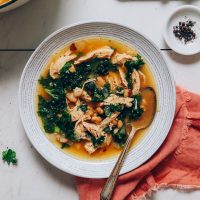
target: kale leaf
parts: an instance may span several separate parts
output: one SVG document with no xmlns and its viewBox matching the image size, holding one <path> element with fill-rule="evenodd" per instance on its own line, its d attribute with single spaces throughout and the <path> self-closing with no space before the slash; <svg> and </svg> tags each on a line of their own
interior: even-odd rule
<svg viewBox="0 0 200 200">
<path fill-rule="evenodd" d="M 85 113 L 88 109 L 88 105 L 86 104 L 82 104 L 84 105 L 80 105 L 79 108 Z"/>
<path fill-rule="evenodd" d="M 130 89 L 133 89 L 133 85 L 131 73 L 129 71 L 126 75 L 126 79 L 128 84 L 128 88 Z"/>
<path fill-rule="evenodd" d="M 124 105 L 119 104 L 117 105 L 106 105 L 104 108 L 104 112 L 107 117 L 110 117 L 113 112 L 120 112 L 124 109 Z"/>
<path fill-rule="evenodd" d="M 38 104 L 38 114 L 41 118 L 43 123 L 44 128 L 47 133 L 51 133 L 56 132 L 56 127 L 57 117 L 58 119 L 57 115 L 61 113 L 65 110 L 66 110 L 66 104 L 65 99 L 60 100 L 50 99 L 45 99 L 41 96 L 38 96 L 39 103 Z"/>
<path fill-rule="evenodd" d="M 112 135 L 114 142 L 116 143 L 120 146 L 124 146 L 125 143 L 127 138 L 126 130 L 125 125 L 117 132 L 117 133 Z"/>
<path fill-rule="evenodd" d="M 105 100 L 110 94 L 110 85 L 111 84 L 107 83 L 103 86 L 104 87 L 100 89 L 98 88 L 97 87 L 94 82 L 90 82 L 85 84 L 85 89 L 92 97 L 92 102 L 101 102 Z"/>
<path fill-rule="evenodd" d="M 82 87 L 84 81 L 87 80 L 87 76 L 81 73 L 73 72 L 65 72 L 61 77 L 60 75 L 60 79 L 62 83 L 64 88 L 67 90 L 72 90 L 76 88 L 77 87 Z"/>
<path fill-rule="evenodd" d="M 94 82 L 90 82 L 86 83 L 84 88 L 88 93 L 93 94 L 94 94 L 94 90 L 95 91 L 97 87 Z"/>
<path fill-rule="evenodd" d="M 140 118 L 144 111 L 141 107 L 142 96 L 139 94 L 137 95 L 132 96 L 132 97 L 134 100 L 131 107 L 129 108 L 126 107 L 121 111 L 119 117 L 118 115 L 118 119 L 122 120 L 123 122 L 127 116 L 129 120 L 136 120 Z M 137 101 L 137 105 L 136 107 L 136 103 Z"/>
<path fill-rule="evenodd" d="M 141 106 L 142 97 L 139 93 L 138 95 L 134 95 L 133 97 L 134 99 L 133 104 L 131 108 L 129 108 L 129 111 L 128 115 L 130 120 L 135 120 L 140 118 L 144 111 L 143 108 L 139 107 Z M 137 102 L 137 107 L 135 107 L 135 106 Z"/>
<path fill-rule="evenodd" d="M 66 62 L 64 66 L 62 67 L 60 71 L 60 75 L 61 77 L 65 76 L 65 74 L 69 72 L 69 70 L 72 65 L 72 63 L 70 62 Z"/>
<path fill-rule="evenodd" d="M 100 137 L 94 140 L 92 140 L 94 146 L 97 147 L 101 145 L 105 140 L 105 136 L 100 136 Z"/>
<path fill-rule="evenodd" d="M 111 134 L 114 141 L 114 142 L 120 146 L 123 146 L 125 144 L 127 137 L 125 125 L 116 133 L 114 133 L 113 129 L 112 129 L 108 126 L 104 128 L 104 130 L 107 134 Z"/>
<path fill-rule="evenodd" d="M 141 68 L 141 66 L 145 64 L 144 60 L 142 58 L 138 53 L 136 56 L 137 59 L 129 61 L 126 61 L 125 64 L 126 67 L 128 72 L 132 73 L 132 72 L 135 68 L 137 70 Z"/>
<path fill-rule="evenodd" d="M 65 111 L 59 115 L 59 119 L 57 119 L 56 124 L 65 135 L 66 138 L 70 140 L 76 142 L 80 140 L 76 137 L 75 131 L 74 133 L 75 122 L 72 122 L 71 117 L 71 115 L 69 114 Z"/>
<path fill-rule="evenodd" d="M 97 86 L 94 91 L 92 101 L 95 102 L 101 102 L 105 100 L 110 94 L 110 84 L 108 83 L 106 83 L 103 87 L 102 89 L 98 89 Z"/>
<path fill-rule="evenodd" d="M 43 86 L 45 90 L 51 97 L 55 99 L 60 99 L 63 95 L 64 97 L 65 93 L 62 83 L 60 79 L 53 79 L 49 74 L 46 78 L 42 77 L 39 79 L 39 83 Z"/>
<path fill-rule="evenodd" d="M 66 105 L 65 101 L 60 100 L 60 101 L 53 99 L 49 99 L 47 100 L 45 99 L 41 96 L 39 96 L 38 113 L 42 120 L 44 129 L 46 130 L 44 131 L 48 133 L 63 132 L 65 135 L 65 137 L 73 141 L 78 141 L 78 140 L 74 132 L 74 129 L 75 123 L 71 121 L 71 116 L 66 111 Z"/>
<path fill-rule="evenodd" d="M 91 74 L 95 75 L 104 76 L 108 74 L 110 70 L 111 71 L 117 71 L 117 66 L 116 64 L 112 64 L 111 60 L 106 58 L 95 58 L 93 59 L 82 63 L 77 66 L 77 72 L 80 74 Z"/>
<path fill-rule="evenodd" d="M 99 138 L 95 138 L 90 132 L 87 132 L 87 135 L 91 138 L 92 144 L 93 142 L 94 147 L 99 147 L 105 140 L 105 136 L 100 136 Z"/>
</svg>

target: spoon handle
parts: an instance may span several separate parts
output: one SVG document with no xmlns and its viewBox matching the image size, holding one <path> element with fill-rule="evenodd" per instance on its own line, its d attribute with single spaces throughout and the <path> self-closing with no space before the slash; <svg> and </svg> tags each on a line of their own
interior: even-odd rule
<svg viewBox="0 0 200 200">
<path fill-rule="evenodd" d="M 124 147 L 113 169 L 102 190 L 100 195 L 100 199 L 103 200 L 110 200 L 112 196 L 113 191 L 115 187 L 117 179 L 118 179 L 119 174 L 124 162 L 130 146 L 132 140 L 137 130 L 133 127 L 128 137 Z"/>
</svg>

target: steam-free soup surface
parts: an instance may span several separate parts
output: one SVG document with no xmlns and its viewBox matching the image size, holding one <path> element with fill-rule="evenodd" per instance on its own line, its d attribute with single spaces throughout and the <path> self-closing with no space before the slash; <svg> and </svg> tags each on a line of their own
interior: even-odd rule
<svg viewBox="0 0 200 200">
<path fill-rule="evenodd" d="M 121 150 L 121 148 L 113 142 L 108 146 L 97 149 L 94 153 L 90 154 L 86 151 L 83 145 L 84 141 L 76 142 L 68 148 L 61 149 L 61 143 L 57 139 L 57 135 L 53 134 L 46 133 L 46 135 L 53 144 L 64 152 L 72 155 L 82 159 L 103 159 L 112 157 L 118 155 Z M 108 38 L 95 37 L 97 38 L 92 38 L 76 41 L 74 43 L 76 47 L 74 50 L 76 54 L 86 55 L 90 52 L 99 48 L 106 46 L 112 47 L 116 52 L 123 54 L 127 54 L 131 56 L 135 56 L 139 53 L 135 49 L 119 41 Z M 147 87 L 151 87 L 156 89 L 154 80 L 150 71 L 147 62 L 139 69 L 145 76 L 145 78 L 140 75 L 140 87 L 142 88 Z M 44 68 L 44 69 L 41 73 L 41 77 L 45 77 L 48 75 L 50 67 L 59 57 L 64 55 L 67 50 L 69 50 L 71 44 L 67 45 L 50 57 L 48 64 Z M 46 99 L 51 98 L 42 85 L 38 83 L 36 94 L 36 113 L 38 110 L 38 94 Z M 133 146 L 139 142 L 147 131 L 148 130 L 138 131 L 138 132 L 134 138 L 132 145 Z M 145 110 L 149 110 L 154 109 L 150 106 L 152 106 L 154 99 L 147 96 L 143 101 L 145 104 Z M 118 72 L 108 72 L 110 73 L 104 77 L 111 78 L 121 79 Z M 40 124 L 43 129 L 43 125 L 39 116 L 38 118 Z"/>
</svg>

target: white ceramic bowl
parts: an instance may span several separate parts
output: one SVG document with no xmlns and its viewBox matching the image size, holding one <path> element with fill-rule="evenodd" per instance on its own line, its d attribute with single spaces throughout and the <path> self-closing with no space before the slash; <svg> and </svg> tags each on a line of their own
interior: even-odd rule
<svg viewBox="0 0 200 200">
<path fill-rule="evenodd" d="M 26 65 L 21 78 L 19 89 L 19 108 L 22 121 L 28 137 L 33 145 L 44 158 L 58 168 L 68 173 L 83 177 L 98 178 L 108 177 L 116 161 L 116 157 L 110 159 L 100 160 L 89 160 L 78 158 L 68 154 L 63 153 L 60 149 L 56 148 L 46 137 L 39 125 L 34 108 L 34 97 L 36 89 L 36 85 L 42 69 L 45 65 L 52 54 L 67 44 L 69 44 L 76 40 L 93 36 L 98 36 L 114 38 L 135 48 L 145 59 L 148 63 L 157 85 L 157 89 L 158 111 L 148 131 L 138 144 L 131 149 L 122 168 L 121 173 L 122 174 L 138 167 L 150 158 L 158 149 L 165 139 L 171 126 L 174 117 L 176 97 L 175 92 L 175 87 L 173 79 L 169 71 L 166 63 L 160 51 L 149 39 L 130 28 L 117 24 L 106 22 L 88 22 L 86 23 L 78 24 L 62 28 L 52 34 L 42 42 L 33 54 Z"/>
<path fill-rule="evenodd" d="M 20 6 L 21 6 L 29 1 L 30 0 L 11 0 L 7 2 L 8 3 L 2 4 L 0 6 L 0 13 L 6 12 L 14 9 Z"/>
<path fill-rule="evenodd" d="M 173 11 L 170 15 L 166 23 L 164 33 L 164 37 L 166 42 L 171 49 L 180 54 L 187 55 L 192 55 L 200 52 L 200 8 L 195 6 L 187 5 L 186 6 L 182 6 Z M 197 34 L 197 36 L 195 40 L 186 44 L 182 41 L 182 42 L 174 36 L 173 29 L 173 27 L 179 24 L 179 21 L 183 21 L 190 20 L 197 22 L 196 23 L 194 27 L 194 30 Z"/>
</svg>

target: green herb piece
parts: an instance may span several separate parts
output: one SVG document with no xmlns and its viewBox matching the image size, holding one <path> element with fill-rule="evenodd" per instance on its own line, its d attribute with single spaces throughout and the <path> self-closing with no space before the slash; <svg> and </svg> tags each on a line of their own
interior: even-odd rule
<svg viewBox="0 0 200 200">
<path fill-rule="evenodd" d="M 14 166 L 15 165 L 17 164 L 16 152 L 14 150 L 10 149 L 3 151 L 2 154 L 2 158 L 5 163 L 6 161 L 9 166 L 11 162 Z"/>
<path fill-rule="evenodd" d="M 79 141 L 79 140 L 76 135 L 74 131 L 75 123 L 76 122 L 72 122 L 71 117 L 71 115 L 65 111 L 65 112 L 62 113 L 62 115 L 56 123 L 57 125 L 60 129 L 65 135 L 66 138 L 70 140 L 75 142 Z"/>
<path fill-rule="evenodd" d="M 54 131 L 56 133 L 60 133 L 60 128 L 57 126 L 55 126 Z"/>
<path fill-rule="evenodd" d="M 102 136 L 92 141 L 95 147 L 97 147 L 101 145 L 105 140 L 105 136 Z"/>
<path fill-rule="evenodd" d="M 131 75 L 132 71 L 131 73 L 127 73 L 126 75 L 126 79 L 128 84 L 128 88 L 131 89 L 133 88 L 132 76 Z"/>
<path fill-rule="evenodd" d="M 142 115 L 144 111 L 143 109 L 139 107 L 140 108 L 135 109 L 131 109 L 129 117 L 130 117 L 130 119 L 134 120 L 139 119 Z"/>
<path fill-rule="evenodd" d="M 134 95 L 133 97 L 134 99 L 132 107 L 129 108 L 129 110 L 128 115 L 130 120 L 135 120 L 140 118 L 144 111 L 140 106 L 141 106 L 142 96 L 138 94 L 139 95 Z M 137 108 L 136 106 L 137 103 Z"/>
<path fill-rule="evenodd" d="M 119 96 L 119 94 L 123 96 L 124 90 L 124 88 L 123 87 L 119 87 L 119 85 L 116 89 L 115 94 L 116 92 Z"/>
<path fill-rule="evenodd" d="M 142 58 L 138 53 L 136 56 L 137 59 L 129 61 L 126 61 L 125 65 L 127 69 L 128 72 L 132 72 L 135 68 L 137 70 L 141 68 L 141 66 L 145 64 L 145 63 Z"/>
<path fill-rule="evenodd" d="M 66 143 L 62 143 L 61 145 L 61 149 L 67 148 L 71 146 L 70 145 Z"/>
<path fill-rule="evenodd" d="M 65 97 L 63 100 L 62 98 L 59 100 L 51 99 L 47 100 L 45 99 L 41 96 L 39 96 L 38 113 L 42 120 L 44 129 L 45 129 L 45 132 L 50 133 L 60 132 L 62 131 L 65 135 L 65 137 L 73 141 L 78 141 L 78 140 L 74 132 L 74 130 L 75 122 L 72 122 L 70 114 L 65 111 L 67 110 L 66 106 Z"/>
<path fill-rule="evenodd" d="M 78 52 L 77 55 L 79 57 L 84 55 L 84 53 L 82 52 Z"/>
<path fill-rule="evenodd" d="M 110 84 L 108 83 L 106 83 L 103 87 L 102 89 L 98 89 L 95 84 L 95 86 L 92 87 L 94 87 L 93 91 L 90 91 L 92 96 L 92 102 L 101 102 L 105 100 L 110 94 Z"/>
<path fill-rule="evenodd" d="M 106 58 L 95 58 L 93 59 L 82 63 L 77 66 L 77 70 L 79 74 L 84 74 L 86 75 L 91 74 L 95 75 L 104 76 L 108 74 L 110 70 L 111 71 L 117 71 L 117 66 L 116 64 L 112 64 L 111 60 Z"/>
<path fill-rule="evenodd" d="M 59 119 L 59 117 L 57 116 L 61 115 L 62 117 L 62 113 L 66 110 L 66 105 L 65 98 L 61 98 L 57 100 L 53 99 L 49 99 L 47 100 L 45 99 L 41 96 L 39 96 L 38 99 L 39 103 L 38 104 L 38 114 L 41 118 L 43 123 L 43 126 L 45 130 L 45 132 L 49 133 L 53 133 L 58 131 L 58 127 L 61 128 L 56 124 Z"/>
<path fill-rule="evenodd" d="M 67 90 L 72 90 L 76 88 L 76 87 L 80 87 L 81 88 L 84 81 L 87 80 L 88 76 L 87 74 L 76 72 L 71 72 L 67 71 L 60 74 L 60 79 L 59 79 L 62 83 L 64 89 Z"/>
<path fill-rule="evenodd" d="M 122 147 L 122 145 L 123 147 L 126 141 L 127 137 L 125 126 L 123 126 L 117 133 L 112 135 L 113 137 L 114 142 L 118 144 L 118 145 Z"/>
<path fill-rule="evenodd" d="M 105 100 L 110 94 L 110 85 L 111 84 L 107 83 L 103 86 L 102 91 L 102 93 L 104 97 Z"/>
<path fill-rule="evenodd" d="M 108 134 L 113 134 L 113 132 L 111 128 L 109 127 L 111 126 L 107 126 L 102 130 Z"/>
<path fill-rule="evenodd" d="M 88 105 L 84 104 L 85 105 L 80 105 L 79 108 L 85 113 L 88 109 Z"/>
<path fill-rule="evenodd" d="M 94 82 L 89 82 L 85 84 L 85 89 L 88 93 L 92 93 L 93 95 L 94 91 L 98 88 L 97 87 Z"/>
<path fill-rule="evenodd" d="M 53 79 L 49 74 L 46 78 L 42 77 L 40 78 L 39 82 L 44 88 L 47 93 L 53 98 L 58 100 L 59 99 L 63 97 L 64 95 L 65 97 L 65 92 L 61 81 L 59 80 L 61 79 Z"/>
<path fill-rule="evenodd" d="M 120 112 L 124 109 L 124 105 L 119 104 L 117 105 L 106 105 L 104 108 L 104 112 L 107 117 L 110 117 L 112 113 L 116 112 Z"/>
<path fill-rule="evenodd" d="M 117 144 L 122 147 L 125 143 L 127 138 L 126 129 L 125 130 L 125 125 L 116 133 L 114 133 L 114 126 L 112 130 L 109 126 L 108 126 L 104 128 L 104 131 L 108 134 L 112 135 L 113 141 Z"/>
<path fill-rule="evenodd" d="M 90 137 L 92 142 L 95 147 L 99 147 L 105 140 L 105 136 L 100 136 L 99 138 L 95 138 L 90 132 L 87 132 L 88 137 Z"/>
<path fill-rule="evenodd" d="M 60 75 L 63 76 L 67 71 L 68 73 L 68 71 L 72 65 L 72 63 L 70 62 L 66 62 L 64 66 L 62 67 L 60 71 Z"/>
<path fill-rule="evenodd" d="M 118 117 L 118 119 L 122 120 L 123 122 L 127 116 L 129 120 L 135 120 L 139 119 L 142 115 L 144 111 L 141 107 L 142 96 L 139 94 L 137 95 L 132 96 L 133 99 L 134 97 L 134 101 L 132 102 L 132 106 L 129 108 L 124 108 Z M 137 103 L 137 107 L 136 105 Z"/>
</svg>

